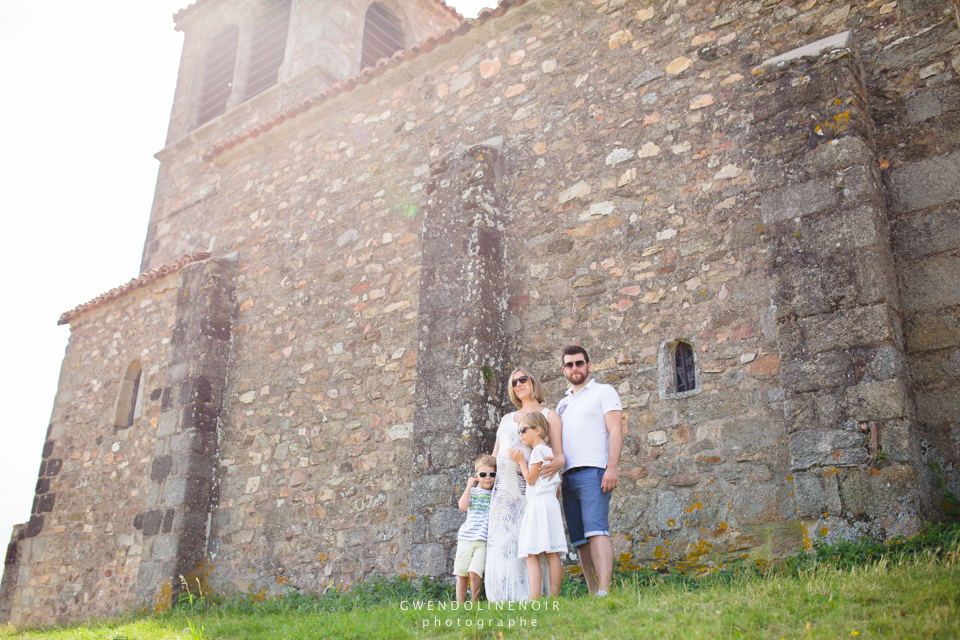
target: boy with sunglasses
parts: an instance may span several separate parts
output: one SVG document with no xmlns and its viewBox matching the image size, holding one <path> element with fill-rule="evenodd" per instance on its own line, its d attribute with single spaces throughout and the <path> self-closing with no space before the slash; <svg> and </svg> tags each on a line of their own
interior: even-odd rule
<svg viewBox="0 0 960 640">
<path fill-rule="evenodd" d="M 454 574 L 457 578 L 456 591 L 457 602 L 463 604 L 466 599 L 467 587 L 469 582 L 472 603 L 478 601 L 486 559 L 486 544 L 490 503 L 497 468 L 496 459 L 490 455 L 481 455 L 475 461 L 475 474 L 468 479 L 466 488 L 459 500 L 458 505 L 461 511 L 467 511 L 467 519 L 459 529 L 457 550 L 454 565 Z"/>
</svg>

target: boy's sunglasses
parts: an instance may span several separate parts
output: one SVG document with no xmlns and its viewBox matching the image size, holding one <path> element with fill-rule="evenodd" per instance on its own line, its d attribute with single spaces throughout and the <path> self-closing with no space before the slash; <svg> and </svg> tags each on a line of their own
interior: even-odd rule
<svg viewBox="0 0 960 640">
<path fill-rule="evenodd" d="M 512 380 L 512 386 L 515 387 L 519 385 L 517 384 L 525 384 L 528 380 L 528 376 L 524 375 L 521 376 Z"/>
<path fill-rule="evenodd" d="M 563 363 L 563 367 L 567 369 L 580 368 L 586 364 L 585 360 L 579 360 Z"/>
<path fill-rule="evenodd" d="M 496 474 L 496 472 L 477 472 L 476 475 L 480 478 L 484 478 L 488 477 L 495 478 Z"/>
</svg>

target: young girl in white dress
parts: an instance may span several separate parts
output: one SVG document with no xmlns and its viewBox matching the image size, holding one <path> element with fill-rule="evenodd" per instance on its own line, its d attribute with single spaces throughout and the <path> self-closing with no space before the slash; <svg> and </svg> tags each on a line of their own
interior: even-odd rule
<svg viewBox="0 0 960 640">
<path fill-rule="evenodd" d="M 532 413 L 524 416 L 519 424 L 519 434 L 521 442 L 532 449 L 528 465 L 521 450 L 510 449 L 510 456 L 520 467 L 527 484 L 527 503 L 520 527 L 518 557 L 526 559 L 530 589 L 530 600 L 539 598 L 541 594 L 541 569 L 540 554 L 545 555 L 549 578 L 549 591 L 552 598 L 560 595 L 562 575 L 560 555 L 566 555 L 567 548 L 560 505 L 558 497 L 561 478 L 559 473 L 548 479 L 539 477 L 540 468 L 546 457 L 553 457 L 553 452 L 545 442 L 549 429 L 549 424 L 542 414 Z"/>
</svg>

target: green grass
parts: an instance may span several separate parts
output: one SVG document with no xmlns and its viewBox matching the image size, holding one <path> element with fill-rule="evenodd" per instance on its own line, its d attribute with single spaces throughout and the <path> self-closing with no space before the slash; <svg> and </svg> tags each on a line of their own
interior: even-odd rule
<svg viewBox="0 0 960 640">
<path fill-rule="evenodd" d="M 10 629 L 0 631 L 0 639 L 27 638 L 39 640 L 94 639 L 112 640 L 207 639 L 255 640 L 300 638 L 416 638 L 453 637 L 476 638 L 643 638 L 696 640 L 710 638 L 959 638 L 960 632 L 960 527 L 933 527 L 921 536 L 884 545 L 865 542 L 818 547 L 813 554 L 794 557 L 772 567 L 741 566 L 701 578 L 644 571 L 621 573 L 610 597 L 600 601 L 586 596 L 578 582 L 570 580 L 564 597 L 544 609 L 487 610 L 478 611 L 449 610 L 450 587 L 430 579 L 376 579 L 346 593 L 332 593 L 321 597 L 293 592 L 261 602 L 250 596 L 230 599 L 206 598 L 185 602 L 167 614 L 128 616 L 86 625 L 18 632 Z M 411 602 L 433 603 L 433 611 L 414 611 Z M 446 604 L 447 610 L 436 610 L 438 601 Z"/>
</svg>

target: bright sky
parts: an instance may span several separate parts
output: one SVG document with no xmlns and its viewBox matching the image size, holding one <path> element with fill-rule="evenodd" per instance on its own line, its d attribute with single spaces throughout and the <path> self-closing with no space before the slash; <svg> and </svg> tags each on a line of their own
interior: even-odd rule
<svg viewBox="0 0 960 640">
<path fill-rule="evenodd" d="M 42 449 L 70 329 L 55 325 L 60 314 L 137 276 L 159 164 L 152 155 L 163 148 L 179 63 L 182 34 L 173 29 L 172 15 L 192 0 L 122 0 L 19 2 L 0 0 L 0 125 L 4 129 L 0 165 L 0 193 L 5 204 L 0 217 L 0 272 L 3 278 L 0 323 L 0 410 L 0 553 L 4 553 L 13 525 L 29 519 Z M 466 17 L 474 17 L 482 7 L 495 5 L 495 0 L 446 0 Z"/>
</svg>

